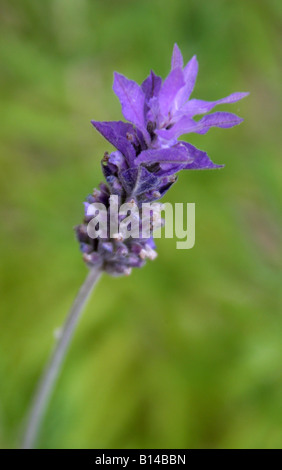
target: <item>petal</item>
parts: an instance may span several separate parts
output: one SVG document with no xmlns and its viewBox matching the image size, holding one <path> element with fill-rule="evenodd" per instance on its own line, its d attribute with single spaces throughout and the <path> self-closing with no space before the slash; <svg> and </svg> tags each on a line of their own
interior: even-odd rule
<svg viewBox="0 0 282 470">
<path fill-rule="evenodd" d="M 91 121 L 94 127 L 115 147 L 125 156 L 128 162 L 132 162 L 136 155 L 135 149 L 127 137 L 129 135 L 136 135 L 136 131 L 131 124 L 120 121 L 104 122 L 95 121 Z"/>
<path fill-rule="evenodd" d="M 157 125 L 155 126 L 159 127 L 160 123 L 160 119 L 159 104 L 158 98 L 155 96 L 151 98 L 148 103 L 148 107 L 147 116 L 146 116 L 148 121 L 151 121 Z"/>
<path fill-rule="evenodd" d="M 154 111 L 154 107 L 153 100 L 157 101 L 157 97 L 161 88 L 162 82 L 162 78 L 156 75 L 152 70 L 150 74 L 147 78 L 142 84 L 141 87 L 145 95 L 145 99 L 144 112 L 146 124 L 150 120 L 157 123 L 158 121 L 158 103 L 157 106 L 157 111 Z M 145 134 L 145 139 L 150 143 L 150 138 L 148 141 Z M 153 119 L 151 118 L 153 114 Z"/>
<path fill-rule="evenodd" d="M 157 174 L 159 176 L 167 175 L 171 175 L 176 173 L 182 170 L 195 170 L 214 169 L 218 169 L 224 167 L 224 165 L 218 165 L 213 163 L 208 156 L 206 152 L 201 151 L 192 145 L 186 142 L 181 142 L 182 145 L 186 147 L 188 157 L 191 159 L 191 163 L 173 165 L 171 164 L 163 163 L 160 165 L 161 169 Z"/>
<path fill-rule="evenodd" d="M 188 153 L 193 160 L 193 162 L 186 165 L 184 169 L 192 170 L 193 169 L 212 169 L 221 168 L 225 166 L 223 165 L 218 165 L 213 163 L 210 159 L 206 152 L 200 150 L 188 143 L 184 142 L 181 143 L 187 148 Z"/>
<path fill-rule="evenodd" d="M 222 104 L 233 103 L 238 101 L 249 95 L 249 93 L 238 92 L 230 95 L 222 99 L 214 101 L 208 101 L 193 99 L 184 104 L 181 109 L 181 113 L 182 113 L 188 116 L 193 116 L 198 114 L 202 114 L 206 113 L 210 111 L 217 105 Z"/>
<path fill-rule="evenodd" d="M 159 76 L 155 75 L 153 71 L 151 71 L 150 75 L 144 80 L 141 86 L 142 89 L 145 95 L 146 102 L 147 101 L 152 98 L 152 97 L 157 96 L 161 88 L 162 80 Z"/>
<path fill-rule="evenodd" d="M 189 61 L 185 67 L 183 72 L 184 74 L 185 85 L 182 90 L 181 89 L 177 95 L 175 102 L 176 106 L 176 109 L 179 109 L 189 98 L 194 88 L 198 72 L 198 62 L 196 56 L 193 56 L 191 60 Z"/>
<path fill-rule="evenodd" d="M 198 132 L 196 133 L 204 134 L 212 127 L 229 128 L 239 124 L 244 120 L 233 113 L 223 112 L 216 112 L 209 115 L 204 116 L 201 120 L 196 123 L 196 127 L 193 132 Z"/>
<path fill-rule="evenodd" d="M 156 130 L 155 133 L 161 138 L 169 141 L 175 139 L 184 134 L 186 134 L 190 132 L 194 132 L 196 127 L 197 127 L 197 124 L 192 118 L 184 116 L 178 120 L 170 129 L 164 129 Z"/>
<path fill-rule="evenodd" d="M 159 111 L 161 115 L 164 119 L 167 118 L 169 112 L 173 105 L 173 102 L 177 94 L 181 88 L 185 85 L 183 73 L 180 68 L 176 68 L 171 71 L 166 79 L 163 84 L 159 94 Z"/>
<path fill-rule="evenodd" d="M 182 135 L 193 132 L 201 134 L 205 134 L 212 127 L 230 128 L 241 123 L 243 119 L 232 113 L 224 112 L 217 112 L 209 115 L 204 116 L 201 120 L 197 122 L 188 116 L 184 116 L 175 124 L 168 130 L 164 129 L 155 131 L 158 136 L 164 139 L 169 141 L 173 139 L 177 138 Z"/>
<path fill-rule="evenodd" d="M 189 83 L 189 87 L 187 87 L 187 91 L 191 92 L 189 93 L 191 94 L 194 88 L 198 72 L 198 63 L 196 55 L 194 55 L 187 64 L 184 69 L 184 75 L 185 81 L 188 86 Z"/>
<path fill-rule="evenodd" d="M 135 164 L 139 165 L 139 164 L 143 163 L 150 164 L 155 163 L 159 163 L 163 162 L 176 164 L 181 163 L 181 164 L 191 162 L 191 159 L 185 146 L 181 144 L 177 144 L 176 146 L 170 148 L 156 149 L 149 149 L 142 152 L 139 155 L 135 160 Z"/>
<path fill-rule="evenodd" d="M 183 68 L 183 59 L 182 54 L 177 44 L 175 43 L 174 45 L 172 57 L 171 64 L 171 69 L 178 68 Z"/>
<path fill-rule="evenodd" d="M 145 96 L 143 91 L 139 85 L 135 82 L 128 79 L 124 76 L 115 72 L 114 75 L 114 80 L 113 89 L 115 93 L 119 99 L 122 107 L 122 111 L 125 118 L 129 121 L 135 124 L 142 129 L 145 127 L 144 118 L 144 110 Z"/>
</svg>

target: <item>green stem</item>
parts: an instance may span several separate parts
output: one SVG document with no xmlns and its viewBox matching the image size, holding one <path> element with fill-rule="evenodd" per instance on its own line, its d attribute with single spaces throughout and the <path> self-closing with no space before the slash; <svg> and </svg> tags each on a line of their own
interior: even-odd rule
<svg viewBox="0 0 282 470">
<path fill-rule="evenodd" d="M 52 393 L 72 338 L 84 307 L 94 287 L 97 283 L 101 275 L 101 271 L 93 268 L 91 268 L 89 273 L 77 296 L 62 328 L 58 341 L 40 380 L 33 400 L 28 418 L 21 448 L 26 449 L 31 449 L 35 446 L 40 428 L 41 423 L 45 413 Z"/>
</svg>

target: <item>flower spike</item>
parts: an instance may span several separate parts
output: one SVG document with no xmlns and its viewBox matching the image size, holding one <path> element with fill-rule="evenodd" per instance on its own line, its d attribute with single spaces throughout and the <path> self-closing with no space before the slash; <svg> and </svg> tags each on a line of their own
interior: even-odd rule
<svg viewBox="0 0 282 470">
<path fill-rule="evenodd" d="M 105 153 L 101 163 L 106 182 L 100 185 L 100 189 L 89 195 L 85 204 L 85 217 L 83 223 L 75 228 L 85 262 L 90 265 L 95 265 L 113 275 L 128 275 L 133 267 L 142 267 L 147 259 L 154 259 L 156 255 L 152 231 L 147 238 L 132 238 L 124 239 L 120 232 L 102 239 L 91 239 L 88 233 L 87 225 L 95 215 L 96 211 L 90 204 L 103 204 L 109 209 L 113 195 L 117 197 L 119 206 L 126 202 L 137 205 L 139 211 L 143 202 L 152 202 L 161 198 L 177 180 L 176 174 L 182 170 L 218 169 L 224 165 L 214 164 L 206 153 L 187 142 L 177 140 L 183 135 L 191 133 L 205 134 L 212 127 L 229 128 L 241 123 L 243 119 L 230 112 L 218 111 L 208 114 L 215 106 L 237 102 L 248 95 L 248 93 L 234 93 L 224 98 L 214 101 L 207 101 L 191 98 L 198 72 L 198 62 L 195 55 L 184 65 L 182 54 L 176 43 L 173 49 L 170 72 L 164 81 L 152 71 L 140 86 L 135 82 L 118 73 L 114 74 L 113 90 L 120 101 L 123 114 L 127 122 L 120 121 L 104 122 L 92 121 L 93 126 L 117 149 L 110 154 Z M 198 115 L 204 115 L 199 119 L 193 119 Z"/>
</svg>

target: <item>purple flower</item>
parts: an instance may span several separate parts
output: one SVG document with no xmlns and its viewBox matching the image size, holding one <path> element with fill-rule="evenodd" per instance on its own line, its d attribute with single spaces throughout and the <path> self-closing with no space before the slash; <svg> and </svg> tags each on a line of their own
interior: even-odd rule
<svg viewBox="0 0 282 470">
<path fill-rule="evenodd" d="M 186 142 L 177 140 L 182 135 L 192 132 L 204 134 L 212 127 L 229 128 L 242 122 L 242 118 L 228 112 L 215 112 L 207 115 L 216 105 L 233 103 L 248 95 L 248 93 L 235 93 L 216 101 L 206 101 L 190 98 L 195 85 L 198 69 L 198 63 L 195 55 L 184 67 L 182 54 L 175 43 L 171 63 L 171 71 L 164 81 L 152 71 L 140 85 L 115 72 L 113 89 L 120 101 L 123 114 L 128 122 L 117 121 L 107 122 L 92 121 L 93 126 L 117 149 L 110 154 L 106 152 L 102 160 L 102 168 L 106 183 L 102 183 L 99 190 L 94 190 L 85 203 L 85 217 L 83 223 L 75 228 L 85 262 L 90 265 L 96 264 L 112 275 L 129 274 L 131 268 L 143 266 L 146 258 L 154 259 L 156 255 L 153 238 L 120 240 L 120 238 L 92 239 L 88 236 L 87 225 L 91 218 L 88 214 L 89 205 L 95 202 L 102 203 L 108 208 L 111 195 L 118 196 L 119 205 L 132 199 L 140 209 L 143 202 L 151 202 L 161 198 L 177 180 L 176 173 L 183 170 L 219 168 L 223 165 L 217 165 L 212 162 L 206 153 Z M 195 120 L 195 116 L 204 114 L 202 118 Z"/>
<path fill-rule="evenodd" d="M 192 132 L 204 134 L 213 126 L 225 128 L 232 127 L 242 122 L 242 119 L 234 114 L 220 111 L 208 115 L 197 121 L 193 120 L 194 116 L 207 113 L 220 104 L 233 103 L 245 97 L 249 93 L 234 93 L 222 99 L 214 101 L 206 101 L 189 98 L 194 88 L 198 71 L 198 63 L 195 55 L 184 67 L 181 51 L 175 43 L 171 64 L 171 71 L 163 83 L 161 78 L 151 72 L 148 78 L 140 85 L 115 72 L 113 89 L 120 100 L 124 117 L 140 129 L 148 146 L 153 148 L 166 147 L 171 147 L 181 135 Z"/>
</svg>

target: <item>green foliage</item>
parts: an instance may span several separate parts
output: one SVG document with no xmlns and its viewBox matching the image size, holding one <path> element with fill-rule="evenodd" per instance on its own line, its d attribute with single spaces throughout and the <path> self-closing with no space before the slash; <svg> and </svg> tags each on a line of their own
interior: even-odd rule
<svg viewBox="0 0 282 470">
<path fill-rule="evenodd" d="M 140 82 L 152 67 L 163 77 L 168 71 L 173 42 L 178 42 L 187 61 L 195 52 L 199 56 L 200 70 L 195 96 L 204 99 L 216 99 L 235 91 L 251 91 L 250 97 L 229 109 L 245 118 L 245 124 L 230 130 L 212 130 L 205 136 L 193 136 L 191 142 L 207 152 L 216 163 L 226 163 L 225 170 L 210 172 L 186 172 L 168 195 L 170 202 L 196 202 L 196 246 L 190 251 L 176 251 L 175 240 L 158 240 L 158 259 L 128 278 L 116 279 L 104 276 L 89 305 L 78 330 L 47 414 L 39 444 L 43 448 L 242 448 L 281 447 L 282 438 L 281 375 L 281 277 L 279 273 L 279 217 L 281 213 L 281 146 L 279 142 L 281 102 L 280 2 L 257 0 L 228 2 L 223 0 L 206 1 L 52 0 L 41 2 L 8 0 L 0 5 L 0 92 L 1 108 L 0 149 L 1 221 L 0 444 L 3 448 L 16 446 L 23 418 L 39 375 L 53 343 L 53 330 L 61 324 L 86 273 L 72 229 L 82 218 L 84 197 L 102 180 L 99 160 L 109 146 L 90 126 L 90 119 L 109 120 L 122 118 L 119 105 L 111 90 L 113 68 Z"/>
</svg>

